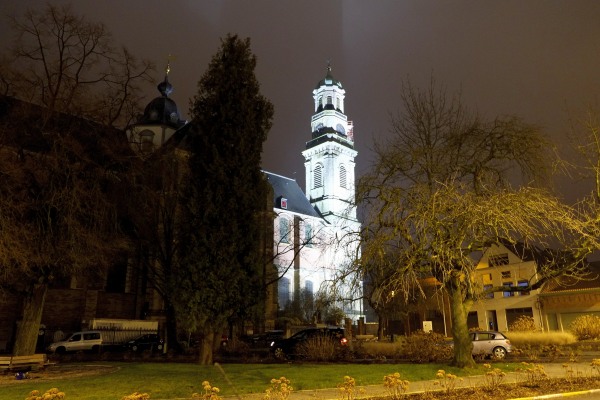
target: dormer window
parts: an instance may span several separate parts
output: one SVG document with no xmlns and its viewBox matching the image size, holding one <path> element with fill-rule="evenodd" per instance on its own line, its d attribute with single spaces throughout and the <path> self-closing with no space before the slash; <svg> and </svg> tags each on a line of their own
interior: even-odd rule
<svg viewBox="0 0 600 400">
<path fill-rule="evenodd" d="M 509 258 L 508 253 L 502 253 L 504 254 L 491 255 L 488 259 L 488 263 L 490 267 L 494 267 L 498 266 L 507 265 L 509 264 Z"/>
</svg>

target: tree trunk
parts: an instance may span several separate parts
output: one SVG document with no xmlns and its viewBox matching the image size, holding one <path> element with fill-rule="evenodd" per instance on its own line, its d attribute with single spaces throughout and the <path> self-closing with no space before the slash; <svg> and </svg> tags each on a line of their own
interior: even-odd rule
<svg viewBox="0 0 600 400">
<path fill-rule="evenodd" d="M 175 311 L 173 306 L 170 302 L 166 302 L 165 308 L 166 320 L 166 341 L 167 351 L 170 349 L 176 352 L 182 352 L 182 346 L 181 346 L 177 336 L 177 329 L 176 316 Z"/>
<path fill-rule="evenodd" d="M 213 352 L 215 337 L 216 335 L 211 328 L 206 328 L 200 342 L 199 357 L 199 364 L 204 365 L 212 365 L 213 361 Z"/>
<path fill-rule="evenodd" d="M 384 336 L 384 327 L 385 319 L 383 316 L 379 315 L 378 316 L 378 328 L 377 333 L 378 341 L 382 341 Z"/>
<path fill-rule="evenodd" d="M 475 366 L 475 362 L 472 356 L 472 351 L 473 345 L 469 335 L 467 320 L 467 315 L 471 302 L 465 302 L 459 276 L 452 277 L 452 279 L 448 288 L 450 298 L 450 302 L 452 321 L 452 332 L 454 344 L 454 356 L 452 361 L 452 365 L 462 368 L 470 368 Z"/>
<path fill-rule="evenodd" d="M 35 284 L 30 294 L 23 298 L 22 320 L 17 324 L 17 333 L 13 350 L 13 355 L 19 356 L 35 354 L 38 337 L 47 288 L 47 284 Z"/>
</svg>

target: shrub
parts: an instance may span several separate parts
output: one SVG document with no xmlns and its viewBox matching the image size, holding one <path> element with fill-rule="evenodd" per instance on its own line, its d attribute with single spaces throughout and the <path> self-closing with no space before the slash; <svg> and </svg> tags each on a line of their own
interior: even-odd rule
<svg viewBox="0 0 600 400">
<path fill-rule="evenodd" d="M 150 395 L 147 393 L 143 393 L 135 392 L 135 393 L 122 397 L 122 399 L 120 400 L 146 400 L 150 399 Z"/>
<path fill-rule="evenodd" d="M 492 392 L 499 388 L 503 382 L 506 375 L 504 372 L 497 368 L 492 368 L 490 364 L 483 364 L 487 371 L 484 376 L 484 387 L 487 391 Z"/>
<path fill-rule="evenodd" d="M 396 373 L 384 376 L 384 386 L 387 390 L 389 395 L 392 399 L 396 400 L 402 397 L 406 392 L 408 390 L 409 382 L 408 380 L 401 380 L 400 373 L 396 372 Z"/>
<path fill-rule="evenodd" d="M 202 383 L 203 389 L 203 393 L 192 393 L 192 400 L 222 400 L 222 397 L 219 396 L 220 389 L 217 387 L 212 387 L 208 381 L 203 381 Z"/>
<path fill-rule="evenodd" d="M 341 400 L 355 400 L 357 392 L 355 379 L 349 376 L 344 376 L 344 382 L 337 385 L 340 393 Z M 357 391 L 360 393 L 364 393 L 363 389 Z"/>
<path fill-rule="evenodd" d="M 570 325 L 570 329 L 575 336 L 580 340 L 600 339 L 600 317 L 593 315 L 584 315 L 576 318 Z"/>
<path fill-rule="evenodd" d="M 576 342 L 576 338 L 571 332 L 510 332 L 508 335 L 511 344 L 518 348 L 526 346 L 534 347 L 551 346 L 558 346 L 571 344 Z"/>
<path fill-rule="evenodd" d="M 453 352 L 452 347 L 447 345 L 446 338 L 442 335 L 434 332 L 426 333 L 419 331 L 414 334 L 406 338 L 404 349 L 406 357 L 411 361 L 419 363 L 434 362 L 441 362 L 449 360 L 452 356 Z"/>
<path fill-rule="evenodd" d="M 443 370 L 438 370 L 436 376 L 436 380 L 434 381 L 434 385 L 439 385 L 446 393 L 448 395 L 455 390 L 458 380 L 462 381 L 464 378 L 458 378 L 455 374 L 447 373 Z"/>
<path fill-rule="evenodd" d="M 509 327 L 509 331 L 528 332 L 535 332 L 539 330 L 535 324 L 534 318 L 530 316 L 524 315 L 520 315 Z"/>
<path fill-rule="evenodd" d="M 297 350 L 299 355 L 307 360 L 314 361 L 332 361 L 342 356 L 342 347 L 337 340 L 327 335 L 316 335 L 313 337 L 309 338 L 298 346 Z"/>
<path fill-rule="evenodd" d="M 520 367 L 518 367 L 515 371 L 523 373 L 525 377 L 524 381 L 527 387 L 535 387 L 539 385 L 542 380 L 547 379 L 548 376 L 544 369 L 543 365 L 524 362 L 522 362 Z"/>
<path fill-rule="evenodd" d="M 393 342 L 363 341 L 353 341 L 355 356 L 359 358 L 377 359 L 381 360 L 398 358 L 401 352 L 404 347 L 404 343 L 399 341 Z"/>
<path fill-rule="evenodd" d="M 65 393 L 60 391 L 56 388 L 51 388 L 42 395 L 38 390 L 31 391 L 29 395 L 25 400 L 61 400 L 65 398 Z"/>
<path fill-rule="evenodd" d="M 282 376 L 278 379 L 271 379 L 271 386 L 265 390 L 264 400 L 286 400 L 289 396 L 293 390 L 292 386 L 290 384 L 290 380 Z"/>
</svg>

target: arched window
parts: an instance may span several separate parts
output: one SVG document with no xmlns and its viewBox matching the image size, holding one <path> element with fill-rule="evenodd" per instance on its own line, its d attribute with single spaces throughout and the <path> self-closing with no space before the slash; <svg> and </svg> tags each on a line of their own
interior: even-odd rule
<svg viewBox="0 0 600 400">
<path fill-rule="evenodd" d="M 314 188 L 319 188 L 323 186 L 322 173 L 322 166 L 319 164 L 318 163 L 315 167 L 314 172 Z"/>
<path fill-rule="evenodd" d="M 345 188 L 347 187 L 347 175 L 345 166 L 341 165 L 340 168 L 339 172 L 340 176 L 340 187 Z"/>
<path fill-rule="evenodd" d="M 332 96 L 327 96 L 327 104 L 333 104 L 332 100 Z"/>
<path fill-rule="evenodd" d="M 279 227 L 280 241 L 283 243 L 289 243 L 290 241 L 291 234 L 290 229 L 290 224 L 288 219 L 284 217 L 281 217 L 279 223 Z"/>
<path fill-rule="evenodd" d="M 312 247 L 312 239 L 313 241 L 312 232 L 312 227 L 310 223 L 305 223 L 305 245 L 308 247 Z"/>
</svg>

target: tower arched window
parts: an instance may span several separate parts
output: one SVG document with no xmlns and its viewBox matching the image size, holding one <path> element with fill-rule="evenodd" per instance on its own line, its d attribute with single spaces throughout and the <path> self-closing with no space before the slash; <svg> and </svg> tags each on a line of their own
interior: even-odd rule
<svg viewBox="0 0 600 400">
<path fill-rule="evenodd" d="M 314 170 L 313 183 L 314 188 L 319 188 L 323 186 L 323 182 L 322 169 L 323 169 L 322 165 L 318 164 L 317 163 Z"/>
<path fill-rule="evenodd" d="M 332 100 L 332 96 L 327 96 L 327 104 L 333 104 Z"/>
<path fill-rule="evenodd" d="M 340 187 L 345 188 L 347 187 L 347 174 L 345 166 L 341 165 L 339 171 L 340 183 Z"/>
</svg>

